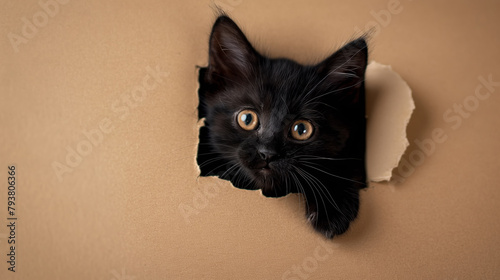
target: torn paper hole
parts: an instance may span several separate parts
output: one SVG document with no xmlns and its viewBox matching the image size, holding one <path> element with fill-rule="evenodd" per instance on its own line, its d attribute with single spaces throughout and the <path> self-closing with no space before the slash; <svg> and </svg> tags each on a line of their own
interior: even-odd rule
<svg viewBox="0 0 500 280">
<path fill-rule="evenodd" d="M 409 143 L 406 136 L 406 129 L 412 113 L 415 107 L 411 90 L 405 81 L 389 66 L 375 62 L 371 62 L 367 68 L 365 76 L 366 98 L 367 129 L 366 142 L 366 164 L 368 180 L 376 182 L 385 181 L 390 181 L 392 174 L 392 170 L 397 167 L 400 160 Z"/>
</svg>

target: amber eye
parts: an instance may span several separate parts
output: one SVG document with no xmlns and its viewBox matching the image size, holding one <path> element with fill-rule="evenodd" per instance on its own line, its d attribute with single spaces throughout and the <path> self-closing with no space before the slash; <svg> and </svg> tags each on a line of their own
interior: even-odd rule
<svg viewBox="0 0 500 280">
<path fill-rule="evenodd" d="M 312 125 L 309 121 L 305 120 L 298 120 L 293 123 L 293 124 L 291 128 L 291 134 L 294 139 L 304 141 L 302 140 L 306 140 L 310 138 L 312 134 L 314 129 Z"/>
<path fill-rule="evenodd" d="M 257 115 L 254 111 L 246 109 L 247 110 L 243 110 L 238 114 L 237 119 L 238 125 L 245 130 L 254 130 L 258 125 L 258 119 Z"/>
</svg>

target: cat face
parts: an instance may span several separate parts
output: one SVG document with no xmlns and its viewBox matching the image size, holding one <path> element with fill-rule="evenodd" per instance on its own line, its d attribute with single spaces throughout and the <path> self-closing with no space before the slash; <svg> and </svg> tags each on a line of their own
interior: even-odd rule
<svg viewBox="0 0 500 280">
<path fill-rule="evenodd" d="M 208 67 L 200 69 L 199 118 L 205 117 L 205 126 L 200 129 L 200 142 L 197 160 L 200 166 L 202 176 L 215 175 L 230 180 L 236 187 L 248 189 L 261 189 L 265 196 L 282 196 L 292 192 L 304 193 L 308 202 L 308 217 L 312 223 L 327 228 L 321 232 L 332 236 L 346 230 L 346 226 L 333 230 L 330 220 L 321 220 L 329 214 L 348 217 L 349 223 L 357 215 L 359 189 L 364 186 L 365 179 L 364 162 L 365 129 L 364 108 L 364 86 L 363 81 L 367 58 L 366 45 L 363 39 L 353 41 L 317 65 L 304 66 L 287 59 L 271 59 L 261 55 L 253 48 L 236 24 L 226 16 L 222 16 L 215 22 L 210 39 Z"/>
</svg>

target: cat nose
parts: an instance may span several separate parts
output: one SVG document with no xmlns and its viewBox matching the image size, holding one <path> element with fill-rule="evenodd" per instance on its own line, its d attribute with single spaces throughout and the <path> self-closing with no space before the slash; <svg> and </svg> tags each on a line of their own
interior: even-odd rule
<svg viewBox="0 0 500 280">
<path fill-rule="evenodd" d="M 259 148 L 258 150 L 258 154 L 260 157 L 262 159 L 268 162 L 274 159 L 277 155 L 277 153 L 273 150 L 272 150 L 265 148 Z"/>
</svg>

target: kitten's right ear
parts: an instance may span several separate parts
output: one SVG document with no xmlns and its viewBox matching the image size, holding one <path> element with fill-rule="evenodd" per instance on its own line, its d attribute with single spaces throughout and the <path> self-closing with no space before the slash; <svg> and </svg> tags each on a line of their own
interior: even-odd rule
<svg viewBox="0 0 500 280">
<path fill-rule="evenodd" d="M 257 62 L 258 54 L 251 45 L 243 33 L 233 21 L 228 17 L 223 15 L 216 20 L 211 33 L 209 45 L 209 61 L 207 77 L 208 81 L 214 83 L 226 83 L 230 81 L 234 81 L 240 79 L 246 79 L 254 73 L 254 68 Z"/>
<path fill-rule="evenodd" d="M 318 72 L 325 76 L 325 82 L 332 84 L 342 84 L 345 86 L 353 86 L 355 89 L 360 87 L 364 78 L 367 65 L 368 54 L 366 41 L 364 37 L 362 37 L 348 43 L 329 57 L 319 64 L 317 66 Z"/>
</svg>

